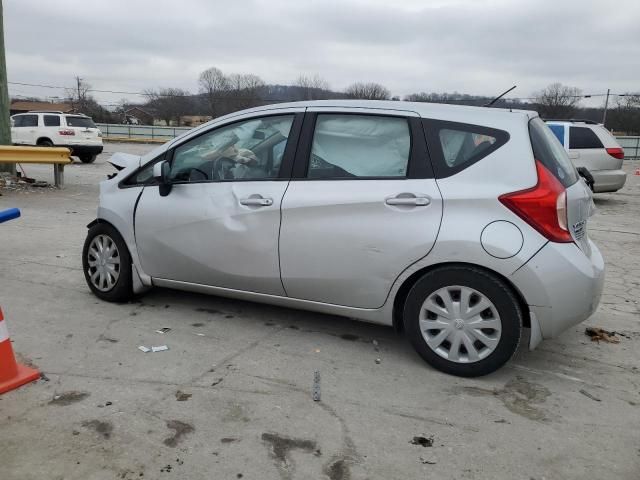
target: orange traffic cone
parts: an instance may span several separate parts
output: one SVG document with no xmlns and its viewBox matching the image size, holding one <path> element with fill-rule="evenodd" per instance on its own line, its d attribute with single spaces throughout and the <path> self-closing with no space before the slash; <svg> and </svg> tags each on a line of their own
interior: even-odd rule
<svg viewBox="0 0 640 480">
<path fill-rule="evenodd" d="M 39 378 L 40 374 L 37 370 L 20 364 L 16 362 L 8 332 L 1 308 L 0 310 L 0 394 L 7 392 Z"/>
</svg>

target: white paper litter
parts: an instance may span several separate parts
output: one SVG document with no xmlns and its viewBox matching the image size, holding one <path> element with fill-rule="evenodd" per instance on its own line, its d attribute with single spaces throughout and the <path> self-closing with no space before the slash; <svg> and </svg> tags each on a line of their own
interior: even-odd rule
<svg viewBox="0 0 640 480">
<path fill-rule="evenodd" d="M 160 346 L 153 346 L 151 347 L 151 351 L 155 353 L 155 352 L 159 352 L 169 350 L 169 348 L 167 345 L 164 345 Z"/>
<path fill-rule="evenodd" d="M 151 351 L 152 350 L 145 346 L 140 345 L 142 346 L 138 346 L 138 349 L 144 353 L 147 353 Z"/>
<path fill-rule="evenodd" d="M 164 334 L 169 332 L 170 330 L 171 332 L 171 328 L 167 327 L 165 327 L 161 329 L 154 331 L 157 333 Z"/>
</svg>

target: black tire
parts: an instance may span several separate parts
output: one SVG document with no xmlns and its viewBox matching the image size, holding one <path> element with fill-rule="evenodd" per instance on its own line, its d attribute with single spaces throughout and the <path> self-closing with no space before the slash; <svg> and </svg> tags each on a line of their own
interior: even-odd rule
<svg viewBox="0 0 640 480">
<path fill-rule="evenodd" d="M 97 156 L 98 155 L 92 155 L 88 154 L 90 155 L 83 155 L 79 156 L 80 159 L 82 163 L 92 163 L 96 160 Z"/>
<path fill-rule="evenodd" d="M 125 242 L 120 234 L 114 227 L 107 223 L 97 223 L 90 228 L 87 234 L 83 248 L 82 259 L 84 273 L 87 284 L 93 293 L 101 299 L 111 302 L 124 302 L 130 300 L 133 296 L 131 257 Z M 89 266 L 89 250 L 92 242 L 98 235 L 103 235 L 111 239 L 117 248 L 119 258 L 120 262 L 118 271 L 119 275 L 113 286 L 107 291 L 101 290 L 95 286 L 91 280 L 91 275 L 95 272 L 94 267 Z"/>
<path fill-rule="evenodd" d="M 404 326 L 410 341 L 420 356 L 433 367 L 445 373 L 463 377 L 475 377 L 489 374 L 503 366 L 513 355 L 517 349 L 521 338 L 523 314 L 516 296 L 505 283 L 496 276 L 479 268 L 461 265 L 438 268 L 427 273 L 414 284 L 407 297 L 403 314 Z M 423 304 L 428 297 L 438 290 L 450 286 L 468 287 L 479 292 L 492 302 L 500 318 L 502 331 L 497 346 L 489 355 L 474 362 L 460 363 L 445 358 L 429 347 L 421 331 L 419 319 Z"/>
<path fill-rule="evenodd" d="M 54 145 L 52 141 L 48 139 L 41 139 L 37 142 L 37 146 L 46 147 L 53 147 Z"/>
</svg>

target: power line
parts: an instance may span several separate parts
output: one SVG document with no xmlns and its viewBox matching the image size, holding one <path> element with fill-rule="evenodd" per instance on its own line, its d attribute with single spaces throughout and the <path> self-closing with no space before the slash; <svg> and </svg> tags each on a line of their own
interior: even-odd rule
<svg viewBox="0 0 640 480">
<path fill-rule="evenodd" d="M 152 95 L 163 97 L 191 97 L 197 95 L 189 93 L 185 94 L 164 94 L 148 92 L 117 91 L 111 90 L 95 89 L 91 88 L 86 90 L 90 92 L 148 96 Z M 17 82 L 7 82 L 8 84 L 35 87 L 70 90 L 74 90 L 74 87 L 68 87 L 52 85 Z M 569 95 L 568 98 L 582 98 L 603 97 L 607 96 L 607 93 L 594 93 L 592 94 Z M 509 97 L 504 100 L 536 100 L 538 97 Z M 616 94 L 618 93 L 609 93 L 609 96 L 618 96 L 622 97 L 635 95 L 631 93 Z M 463 98 L 457 99 L 450 98 L 446 101 L 468 101 L 474 99 L 467 99 Z M 269 101 L 290 101 L 290 99 L 284 99 L 273 98 L 269 99 L 263 99 Z M 228 98 L 229 97 L 213 97 L 213 99 L 219 100 Z M 236 96 L 233 98 L 254 98 L 252 97 L 240 97 Z M 474 97 L 482 97 L 480 94 Z"/>
</svg>

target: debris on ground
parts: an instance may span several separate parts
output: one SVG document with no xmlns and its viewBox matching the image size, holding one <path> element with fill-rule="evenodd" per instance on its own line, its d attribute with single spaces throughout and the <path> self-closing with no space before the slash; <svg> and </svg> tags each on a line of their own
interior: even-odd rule
<svg viewBox="0 0 640 480">
<path fill-rule="evenodd" d="M 433 435 L 427 437 L 423 435 L 419 436 L 414 436 L 410 443 L 414 445 L 418 445 L 426 448 L 427 447 L 432 447 L 434 442 L 434 439 Z"/>
<path fill-rule="evenodd" d="M 601 400 L 583 389 L 582 389 L 578 392 L 589 398 L 595 401 L 600 402 Z"/>
<path fill-rule="evenodd" d="M 167 345 L 163 345 L 159 346 L 153 346 L 151 347 L 151 351 L 155 353 L 156 352 L 166 351 L 170 349 L 169 348 Z"/>
<path fill-rule="evenodd" d="M 616 332 L 610 332 L 598 327 L 587 327 L 585 330 L 585 335 L 591 337 L 591 341 L 599 342 L 602 341 L 608 343 L 612 343 L 616 344 L 620 342 L 620 338 L 616 336 Z"/>
<path fill-rule="evenodd" d="M 381 359 L 380 358 L 376 358 L 375 361 L 376 364 L 380 364 L 381 363 Z"/>
<path fill-rule="evenodd" d="M 315 370 L 314 375 L 312 397 L 315 402 L 320 401 L 321 397 L 320 382 L 320 372 Z"/>
<path fill-rule="evenodd" d="M 425 459 L 421 455 L 420 460 L 422 464 L 435 465 L 437 462 L 434 460 Z"/>
<path fill-rule="evenodd" d="M 138 345 L 138 349 L 144 353 L 147 353 L 151 351 L 151 349 L 145 346 L 141 346 L 143 345 L 139 346 Z"/>
<path fill-rule="evenodd" d="M 28 193 L 37 190 L 44 191 L 44 186 L 48 189 L 54 189 L 56 187 L 44 181 L 39 181 L 20 175 L 16 176 L 6 172 L 0 172 L 0 189 L 3 189 L 11 191 L 16 191 Z M 35 189 L 31 187 L 40 187 Z"/>
<path fill-rule="evenodd" d="M 189 400 L 192 396 L 192 394 L 183 392 L 179 390 L 175 393 L 176 400 L 181 402 Z"/>
<path fill-rule="evenodd" d="M 171 328 L 167 327 L 164 327 L 160 329 L 155 331 L 157 333 L 164 334 L 169 332 L 170 330 L 171 332 Z"/>
</svg>

